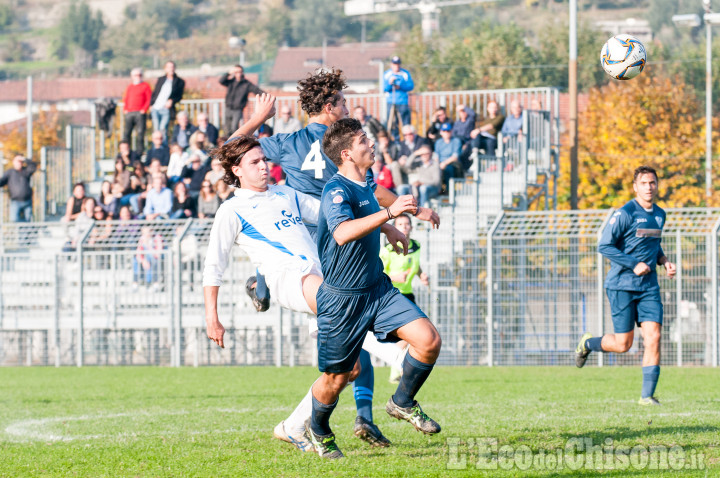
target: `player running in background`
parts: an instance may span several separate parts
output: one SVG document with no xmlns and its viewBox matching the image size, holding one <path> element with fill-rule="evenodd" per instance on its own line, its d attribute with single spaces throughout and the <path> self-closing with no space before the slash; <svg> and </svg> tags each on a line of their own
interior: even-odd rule
<svg viewBox="0 0 720 478">
<path fill-rule="evenodd" d="M 306 434 L 321 457 L 340 458 L 344 456 L 338 447 L 329 424 L 330 417 L 337 404 L 337 398 L 347 383 L 368 331 L 372 331 L 380 341 L 406 340 L 411 346 L 403 364 L 403 375 L 396 391 L 385 406 L 390 416 L 408 421 L 418 430 L 431 434 L 438 433 L 441 427 L 424 413 L 414 397 L 429 375 L 440 352 L 441 340 L 437 330 L 418 307 L 398 292 L 384 273 L 379 256 L 381 229 L 387 230 L 386 222 L 404 212 L 416 212 L 416 200 L 409 195 L 399 197 L 388 207 L 381 209 L 370 184 L 366 180 L 368 172 L 374 162 L 373 142 L 369 142 L 358 120 L 348 118 L 337 121 L 329 128 L 323 140 L 323 149 L 340 170 L 324 187 L 318 227 L 318 249 L 325 279 L 318 291 L 318 365 L 322 374 L 312 387 L 312 416 L 306 423 Z"/>
<path fill-rule="evenodd" d="M 257 140 L 244 136 L 221 147 L 216 153 L 225 171 L 224 181 L 237 187 L 234 197 L 224 202 L 216 214 L 210 236 L 203 277 L 208 337 L 223 347 L 224 328 L 220 322 L 217 311 L 217 297 L 223 274 L 228 265 L 232 246 L 237 243 L 248 255 L 255 266 L 266 275 L 269 283 L 277 291 L 276 296 L 281 306 L 302 313 L 316 314 L 316 294 L 322 278 L 316 244 L 307 231 L 305 221 L 317 224 L 320 201 L 286 186 L 268 186 L 269 172 L 265 158 Z M 312 446 L 304 437 L 304 423 L 311 413 L 311 396 L 310 391 L 290 416 L 275 428 L 274 437 L 294 444 L 303 451 L 312 451 Z M 386 446 L 390 445 L 370 417 L 357 416 L 354 432 L 360 438 L 374 446 Z M 407 240 L 396 229 L 388 227 L 386 231 L 390 242 L 407 246 Z M 366 340 L 373 349 L 391 349 L 384 354 L 400 355 L 400 351 L 390 344 L 378 345 L 373 336 Z"/>
<path fill-rule="evenodd" d="M 633 343 L 635 324 L 641 328 L 644 348 L 643 361 L 643 376 L 640 405 L 660 405 L 654 395 L 660 372 L 660 357 L 661 327 L 663 320 L 663 308 L 656 270 L 656 264 L 664 267 L 669 278 L 675 277 L 676 267 L 665 255 L 661 246 L 661 237 L 666 215 L 664 210 L 654 204 L 658 188 L 658 176 L 653 168 L 643 166 L 636 169 L 634 173 L 633 187 L 636 197 L 614 213 L 602 234 L 598 249 L 600 253 L 611 261 L 611 268 L 605 281 L 605 287 L 611 308 L 614 333 L 594 338 L 589 332 L 583 335 L 576 349 L 576 366 L 583 367 L 591 351 L 623 353 L 629 350 Z"/>
<path fill-rule="evenodd" d="M 393 225 L 408 238 L 408 250 L 407 255 L 396 253 L 393 245 L 389 244 L 380 250 L 380 257 L 384 266 L 384 271 L 390 278 L 394 286 L 406 297 L 415 304 L 415 297 L 413 291 L 412 282 L 416 275 L 424 286 L 429 285 L 428 275 L 420 268 L 420 245 L 418 241 L 411 239 L 412 225 L 410 217 L 406 214 L 402 214 L 394 219 Z M 401 355 L 395 363 L 389 362 L 391 369 L 389 380 L 392 383 L 398 383 L 402 373 L 402 360 L 405 355 Z M 405 349 L 406 343 L 401 341 L 396 344 L 400 349 Z"/>
</svg>

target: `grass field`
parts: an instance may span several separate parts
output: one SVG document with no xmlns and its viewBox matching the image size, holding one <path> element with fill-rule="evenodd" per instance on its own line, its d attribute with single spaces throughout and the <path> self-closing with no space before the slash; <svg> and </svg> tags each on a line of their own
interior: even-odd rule
<svg viewBox="0 0 720 478">
<path fill-rule="evenodd" d="M 347 459 L 329 463 L 313 454 L 304 454 L 272 438 L 272 427 L 290 413 L 318 372 L 311 368 L 86 368 L 0 368 L 0 476 L 299 476 L 517 476 L 597 475 L 600 467 L 603 476 L 720 476 L 720 391 L 717 369 L 663 368 L 658 392 L 663 406 L 648 409 L 634 404 L 639 396 L 641 368 L 436 368 L 418 397 L 425 411 L 443 425 L 443 433 L 429 438 L 414 431 L 409 424 L 389 418 L 383 405 L 395 387 L 387 382 L 388 369 L 376 369 L 375 420 L 394 444 L 389 449 L 371 449 L 351 435 L 355 414 L 353 396 L 345 391 L 331 423 Z M 579 450 L 578 438 L 606 448 L 592 453 L 565 454 L 566 445 Z M 495 438 L 500 459 L 493 461 L 478 451 L 484 449 L 497 456 L 489 444 Z M 478 459 L 482 466 L 497 466 L 496 470 L 477 470 Z M 634 448 L 634 454 L 622 454 Z"/>
</svg>

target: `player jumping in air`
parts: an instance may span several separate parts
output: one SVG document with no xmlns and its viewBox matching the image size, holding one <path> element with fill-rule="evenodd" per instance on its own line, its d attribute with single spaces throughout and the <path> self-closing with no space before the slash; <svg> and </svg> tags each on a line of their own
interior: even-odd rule
<svg viewBox="0 0 720 478">
<path fill-rule="evenodd" d="M 611 269 L 605 281 L 605 287 L 611 308 L 614 333 L 595 338 L 588 332 L 583 335 L 576 349 L 576 367 L 583 367 L 591 351 L 623 353 L 629 350 L 633 343 L 635 325 L 640 326 L 644 345 L 643 376 L 640 405 L 660 405 L 654 395 L 660 373 L 660 344 L 663 309 L 656 270 L 656 264 L 664 267 L 669 278 L 675 277 L 676 267 L 665 255 L 661 246 L 661 237 L 666 215 L 664 210 L 654 204 L 658 188 L 658 179 L 656 171 L 649 167 L 643 166 L 635 169 L 633 185 L 636 197 L 614 213 L 602 234 L 598 249 L 600 253 L 611 261 Z"/>
<path fill-rule="evenodd" d="M 416 429 L 428 434 L 440 433 L 440 426 L 424 413 L 414 397 L 429 375 L 440 352 L 441 342 L 439 333 L 419 308 L 395 289 L 385 274 L 379 255 L 381 227 L 388 228 L 386 222 L 405 212 L 416 213 L 417 205 L 412 195 L 402 196 L 382 210 L 370 185 L 365 178 L 374 161 L 373 143 L 369 141 L 357 120 L 346 118 L 331 125 L 323 140 L 323 151 L 337 165 L 339 172 L 324 186 L 318 228 L 318 248 L 325 280 L 318 290 L 318 360 L 321 376 L 312 387 L 312 417 L 306 421 L 306 434 L 321 457 L 340 458 L 344 456 L 337 445 L 329 421 L 340 393 L 347 383 L 368 331 L 372 331 L 380 341 L 405 340 L 411 345 L 403 363 L 403 375 L 395 393 L 387 402 L 386 411 L 393 417 L 410 422 Z"/>
</svg>

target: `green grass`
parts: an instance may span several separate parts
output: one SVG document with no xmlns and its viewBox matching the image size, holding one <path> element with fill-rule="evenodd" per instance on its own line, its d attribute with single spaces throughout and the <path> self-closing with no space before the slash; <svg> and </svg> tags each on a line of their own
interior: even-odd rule
<svg viewBox="0 0 720 478">
<path fill-rule="evenodd" d="M 344 393 L 331 422 L 347 459 L 331 463 L 272 438 L 272 427 L 288 415 L 318 374 L 313 368 L 85 368 L 0 368 L 0 476 L 286 476 L 290 477 L 329 476 L 520 476 L 597 475 L 597 469 L 581 469 L 477 470 L 478 442 L 495 437 L 499 446 L 525 447 L 538 457 L 539 450 L 563 450 L 570 438 L 587 437 L 597 445 L 611 444 L 622 447 L 681 446 L 687 455 L 702 454 L 703 469 L 680 471 L 683 476 L 720 476 L 720 404 L 717 369 L 663 368 L 658 394 L 664 406 L 651 408 L 637 406 L 641 374 L 639 367 L 627 368 L 436 368 L 418 397 L 426 412 L 443 425 L 443 433 L 429 438 L 414 431 L 409 424 L 389 418 L 383 405 L 395 387 L 387 382 L 388 369 L 376 369 L 375 420 L 394 445 L 389 449 L 371 449 L 351 435 L 355 406 L 350 391 Z M 634 454 L 632 464 L 651 460 L 647 468 L 610 469 L 606 462 L 600 476 L 676 476 L 679 471 L 651 469 L 653 454 Z M 584 464 L 582 455 L 570 464 Z"/>
</svg>

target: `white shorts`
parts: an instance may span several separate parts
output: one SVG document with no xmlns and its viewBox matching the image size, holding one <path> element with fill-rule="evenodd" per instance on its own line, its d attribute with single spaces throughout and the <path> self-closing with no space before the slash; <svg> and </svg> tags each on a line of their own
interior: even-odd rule
<svg viewBox="0 0 720 478">
<path fill-rule="evenodd" d="M 289 267 L 283 268 L 277 271 L 265 271 L 266 282 L 270 290 L 272 296 L 283 307 L 294 311 L 315 315 L 307 303 L 303 293 L 302 280 L 305 276 L 312 274 L 322 277 L 322 273 L 319 267 L 312 262 L 294 263 Z"/>
</svg>

